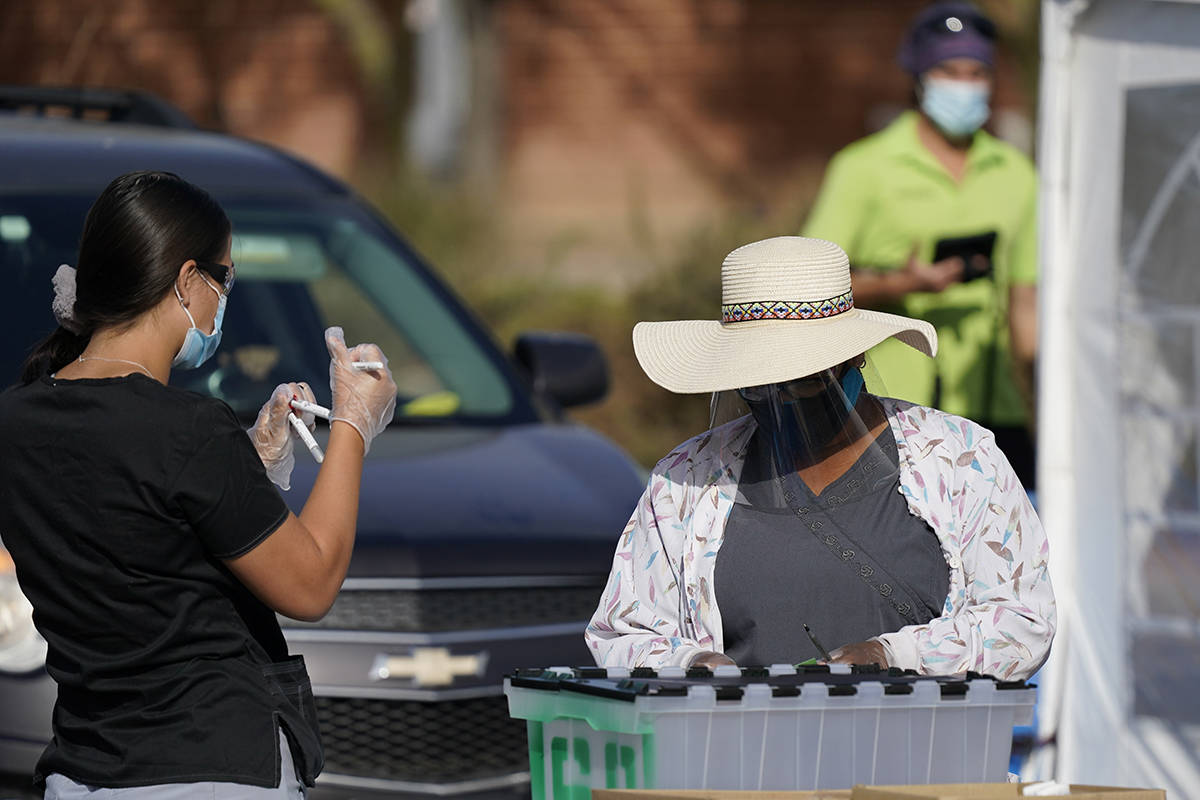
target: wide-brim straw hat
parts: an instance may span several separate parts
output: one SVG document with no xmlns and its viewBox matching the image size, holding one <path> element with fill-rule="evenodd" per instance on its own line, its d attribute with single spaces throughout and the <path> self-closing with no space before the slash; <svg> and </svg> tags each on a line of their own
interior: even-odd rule
<svg viewBox="0 0 1200 800">
<path fill-rule="evenodd" d="M 854 307 L 848 257 L 841 248 L 825 240 L 785 235 L 748 244 L 731 251 L 722 264 L 722 320 L 687 320 L 637 323 L 633 332 L 634 349 L 640 365 L 652 381 L 675 393 L 706 393 L 788 381 L 828 369 L 857 356 L 891 336 L 929 356 L 936 355 L 938 337 L 928 322 Z"/>
</svg>

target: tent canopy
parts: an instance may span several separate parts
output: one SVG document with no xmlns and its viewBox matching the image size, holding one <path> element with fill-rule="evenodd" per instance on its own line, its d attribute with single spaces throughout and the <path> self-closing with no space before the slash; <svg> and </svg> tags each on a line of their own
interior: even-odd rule
<svg viewBox="0 0 1200 800">
<path fill-rule="evenodd" d="M 1051 742 L 1033 763 L 1033 773 L 1081 782 L 1165 787 L 1173 798 L 1200 797 L 1200 467 L 1197 444 L 1200 433 L 1200 3 L 1158 0 L 1044 0 L 1039 158 L 1042 174 L 1042 259 L 1039 445 L 1041 515 L 1051 541 L 1051 567 L 1060 609 L 1060 629 L 1043 682 L 1040 734 Z"/>
</svg>

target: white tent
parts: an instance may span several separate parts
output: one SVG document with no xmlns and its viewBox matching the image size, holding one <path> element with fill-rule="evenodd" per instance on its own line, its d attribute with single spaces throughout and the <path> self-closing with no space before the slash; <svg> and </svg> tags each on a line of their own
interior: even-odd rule
<svg viewBox="0 0 1200 800">
<path fill-rule="evenodd" d="M 1043 264 L 1039 436 L 1039 496 L 1042 518 L 1051 541 L 1051 567 L 1060 609 L 1060 631 L 1043 678 L 1039 733 L 1046 742 L 1038 751 L 1029 772 L 1078 782 L 1166 788 L 1171 799 L 1200 798 L 1200 470 L 1197 441 L 1200 433 L 1200 2 L 1179 0 L 1044 0 L 1039 159 L 1042 175 Z"/>
</svg>

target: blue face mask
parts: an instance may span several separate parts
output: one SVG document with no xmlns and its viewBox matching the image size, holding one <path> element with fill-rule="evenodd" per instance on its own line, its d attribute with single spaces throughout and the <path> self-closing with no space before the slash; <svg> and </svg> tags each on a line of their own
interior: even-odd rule
<svg viewBox="0 0 1200 800">
<path fill-rule="evenodd" d="M 921 109 L 942 132 L 953 138 L 962 138 L 974 134 L 987 120 L 990 115 L 989 103 L 990 89 L 987 83 L 928 78 L 922 83 Z"/>
<path fill-rule="evenodd" d="M 844 395 L 844 403 L 848 411 L 853 409 L 865 384 L 864 378 L 861 370 L 857 367 L 850 367 L 840 381 Z"/>
<path fill-rule="evenodd" d="M 191 323 L 180 350 L 173 359 L 172 366 L 184 369 L 194 369 L 200 366 L 212 356 L 219 346 L 222 336 L 221 326 L 226 305 L 226 296 L 220 291 L 214 288 L 202 277 L 206 286 L 217 293 L 219 300 L 211 334 L 204 334 L 195 325 L 194 319 L 183 302 L 176 286 L 175 291 L 180 304 Z"/>
</svg>

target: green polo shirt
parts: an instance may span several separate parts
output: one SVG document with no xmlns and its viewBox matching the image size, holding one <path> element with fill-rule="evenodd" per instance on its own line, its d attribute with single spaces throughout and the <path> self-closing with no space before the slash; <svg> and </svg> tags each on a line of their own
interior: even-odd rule
<svg viewBox="0 0 1200 800">
<path fill-rule="evenodd" d="M 890 395 L 931 406 L 940 381 L 939 408 L 991 425 L 1019 425 L 1026 421 L 1025 407 L 1013 379 L 1007 321 L 1009 286 L 1037 282 L 1036 173 L 1030 160 L 1013 147 L 980 130 L 971 142 L 964 179 L 958 183 L 917 139 L 917 113 L 909 110 L 880 132 L 849 145 L 834 157 L 802 234 L 839 243 L 857 268 L 896 269 L 902 267 L 914 245 L 922 259 L 931 260 L 938 239 L 996 231 L 997 237 L 993 258 L 993 278 L 956 284 L 939 293 L 912 293 L 893 308 L 878 309 L 926 320 L 937 328 L 940 349 L 935 362 L 891 338 L 872 350 L 872 362 Z"/>
</svg>

